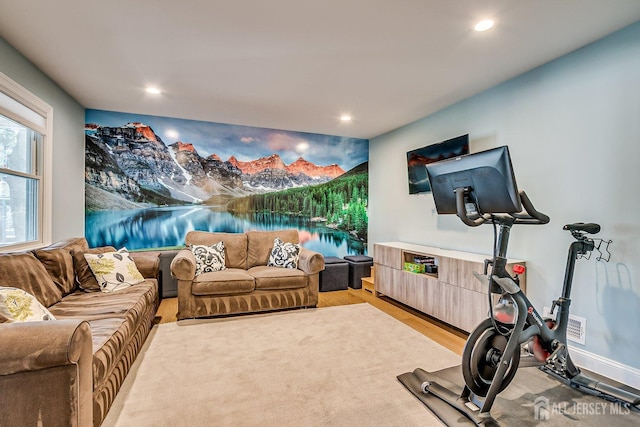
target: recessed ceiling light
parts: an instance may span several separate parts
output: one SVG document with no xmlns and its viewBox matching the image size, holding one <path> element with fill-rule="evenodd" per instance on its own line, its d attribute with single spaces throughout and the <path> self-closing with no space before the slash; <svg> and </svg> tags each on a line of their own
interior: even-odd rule
<svg viewBox="0 0 640 427">
<path fill-rule="evenodd" d="M 480 32 L 486 31 L 490 29 L 494 26 L 494 21 L 490 19 L 480 21 L 474 26 L 474 30 Z"/>
<path fill-rule="evenodd" d="M 343 114 L 340 118 L 341 121 L 344 122 L 349 122 L 353 119 L 352 118 L 351 116 L 347 114 Z"/>
<path fill-rule="evenodd" d="M 157 95 L 161 93 L 161 92 L 158 88 L 154 87 L 147 87 L 146 90 L 147 93 Z"/>
</svg>

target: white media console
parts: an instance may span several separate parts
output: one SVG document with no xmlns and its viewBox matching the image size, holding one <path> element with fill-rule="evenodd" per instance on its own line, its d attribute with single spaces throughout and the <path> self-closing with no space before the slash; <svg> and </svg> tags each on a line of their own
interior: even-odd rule
<svg viewBox="0 0 640 427">
<path fill-rule="evenodd" d="M 472 271 L 483 273 L 485 259 L 491 256 L 444 249 L 399 242 L 374 243 L 374 286 L 376 295 L 384 295 L 462 330 L 469 332 L 488 316 L 489 307 L 487 289 L 487 285 L 482 283 L 473 276 Z M 428 261 L 437 268 L 430 267 L 431 273 L 416 273 L 405 270 L 405 262 L 413 263 L 416 259 Z M 513 265 L 518 264 L 525 265 L 525 261 L 510 259 L 506 268 L 511 274 Z M 521 286 L 526 292 L 526 273 L 520 276 Z"/>
</svg>

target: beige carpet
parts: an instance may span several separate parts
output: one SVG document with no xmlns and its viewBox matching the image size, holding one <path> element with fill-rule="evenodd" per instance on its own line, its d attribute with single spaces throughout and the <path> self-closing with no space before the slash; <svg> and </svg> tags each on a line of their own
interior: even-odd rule
<svg viewBox="0 0 640 427">
<path fill-rule="evenodd" d="M 291 311 L 214 320 L 188 321 L 156 325 L 115 400 L 103 426 L 380 426 L 424 426 L 441 424 L 395 377 L 400 374 L 420 367 L 433 371 L 458 364 L 460 357 L 367 303 L 343 306 Z"/>
</svg>

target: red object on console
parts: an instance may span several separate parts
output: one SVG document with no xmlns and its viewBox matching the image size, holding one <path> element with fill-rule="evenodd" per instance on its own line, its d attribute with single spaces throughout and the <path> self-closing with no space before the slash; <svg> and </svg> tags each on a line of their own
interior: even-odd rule
<svg viewBox="0 0 640 427">
<path fill-rule="evenodd" d="M 513 270 L 515 274 L 521 274 L 525 272 L 525 267 L 521 265 L 517 264 L 515 266 L 514 264 Z"/>
</svg>

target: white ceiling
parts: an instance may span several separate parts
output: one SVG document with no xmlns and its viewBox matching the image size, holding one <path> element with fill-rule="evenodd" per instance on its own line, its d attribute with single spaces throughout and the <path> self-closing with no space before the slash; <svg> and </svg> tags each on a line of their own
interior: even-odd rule
<svg viewBox="0 0 640 427">
<path fill-rule="evenodd" d="M 640 19 L 640 0 L 199 0 L 66 0 L 46 1 L 0 0 L 0 36 L 10 43 L 86 108 L 120 111 L 271 128 L 367 138 L 373 137 L 418 119 L 605 36 Z M 483 34 L 471 30 L 476 21 L 490 16 L 497 22 L 495 28 Z M 155 97 L 144 92 L 145 85 L 157 85 L 164 93 Z M 338 117 L 345 112 L 353 116 L 352 124 L 341 124 Z"/>
</svg>

